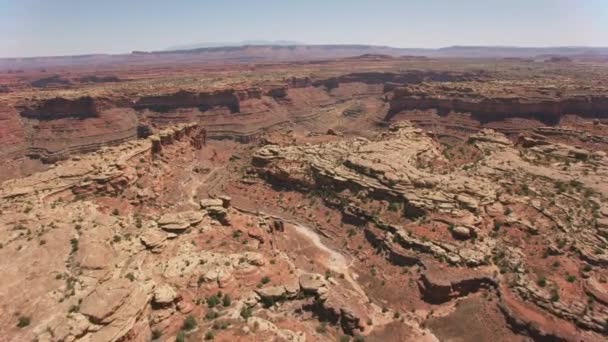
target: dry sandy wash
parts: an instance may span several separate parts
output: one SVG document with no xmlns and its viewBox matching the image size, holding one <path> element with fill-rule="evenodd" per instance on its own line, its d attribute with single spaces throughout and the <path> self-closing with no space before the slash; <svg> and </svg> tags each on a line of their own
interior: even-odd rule
<svg viewBox="0 0 608 342">
<path fill-rule="evenodd" d="M 106 65 L 93 70 L 83 66 L 1 71 L 0 81 L 0 341 L 606 341 L 608 333 L 608 65 L 604 61 L 496 59 L 436 59 L 367 55 L 353 58 L 291 63 L 199 65 L 193 60 L 176 64 Z"/>
</svg>

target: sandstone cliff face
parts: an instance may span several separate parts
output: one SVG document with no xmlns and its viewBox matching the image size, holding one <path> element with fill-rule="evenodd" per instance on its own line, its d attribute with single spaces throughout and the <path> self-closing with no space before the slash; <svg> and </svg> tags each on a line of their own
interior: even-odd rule
<svg viewBox="0 0 608 342">
<path fill-rule="evenodd" d="M 66 158 L 75 153 L 91 152 L 103 146 L 115 145 L 137 137 L 137 119 L 132 109 L 116 107 L 116 103 L 104 98 L 81 97 L 74 99 L 55 98 L 43 101 L 21 108 L 21 116 L 22 130 L 27 142 L 26 155 L 47 162 L 52 162 Z"/>
<path fill-rule="evenodd" d="M 198 93 L 186 91 L 180 91 L 173 94 L 143 97 L 136 101 L 133 107 L 136 109 L 148 109 L 159 112 L 167 112 L 171 110 L 182 108 L 198 108 L 202 111 L 215 107 L 226 107 L 233 113 L 239 111 L 239 100 L 244 96 L 231 89 Z"/>
<path fill-rule="evenodd" d="M 429 71 L 413 70 L 401 73 L 385 72 L 372 72 L 352 73 L 337 77 L 327 79 L 319 80 L 312 82 L 312 86 L 324 86 L 330 89 L 337 87 L 343 83 L 387 84 L 418 84 L 424 82 L 450 82 L 478 80 L 488 76 L 482 72 L 475 73 L 471 72 L 464 73 L 441 71 Z"/>
<path fill-rule="evenodd" d="M 401 111 L 435 109 L 441 113 L 457 112 L 471 113 L 474 118 L 482 123 L 502 120 L 513 117 L 535 119 L 550 125 L 557 124 L 564 114 L 577 114 L 582 116 L 602 118 L 608 116 L 608 97 L 604 95 L 574 95 L 570 96 L 559 94 L 521 94 L 509 93 L 509 89 L 505 89 L 503 94 L 486 94 L 484 90 L 474 87 L 484 87 L 483 85 L 441 86 L 434 84 L 427 84 L 418 86 L 405 86 L 394 89 L 390 102 L 390 109 L 385 119 L 389 119 Z"/>
<path fill-rule="evenodd" d="M 135 102 L 133 108 L 137 110 L 141 120 L 145 120 L 158 127 L 163 127 L 176 123 L 182 123 L 194 121 L 199 122 L 206 127 L 208 136 L 215 139 L 233 139 L 238 141 L 247 142 L 269 129 L 287 122 L 286 112 L 275 100 L 274 94 L 279 98 L 287 94 L 281 94 L 281 89 L 275 90 L 271 89 L 266 91 L 256 87 L 241 89 L 228 89 L 209 92 L 196 93 L 183 91 L 166 95 L 144 97 Z"/>
<path fill-rule="evenodd" d="M 72 99 L 67 99 L 59 97 L 46 100 L 36 103 L 32 106 L 27 106 L 22 109 L 21 116 L 25 118 L 39 120 L 53 120 L 65 118 L 72 118 L 83 119 L 97 117 L 101 111 L 110 107 L 111 105 L 107 99 L 96 99 L 89 96 Z"/>
<path fill-rule="evenodd" d="M 64 159 L 72 154 L 93 151 L 102 146 L 114 145 L 137 137 L 137 126 L 141 121 L 161 129 L 173 124 L 196 121 L 206 126 L 209 138 L 223 139 L 227 138 L 246 142 L 255 139 L 267 130 L 291 124 L 298 124 L 318 119 L 333 106 L 337 107 L 356 98 L 372 101 L 369 112 L 384 111 L 383 104 L 378 103 L 386 90 L 405 84 L 416 84 L 426 81 L 467 81 L 483 77 L 482 73 L 468 73 L 416 71 L 402 73 L 380 72 L 353 73 L 331 78 L 314 80 L 309 77 L 293 77 L 285 79 L 281 85 L 265 87 L 231 88 L 202 92 L 181 90 L 173 93 L 145 96 L 133 100 L 114 98 L 85 96 L 74 98 L 59 97 L 20 104 L 2 114 L 7 132 L 3 137 L 1 154 L 19 157 L 26 156 L 48 162 Z M 352 104 L 358 108 L 366 107 L 358 104 Z M 329 121 L 336 118 L 325 118 Z"/>
<path fill-rule="evenodd" d="M 18 115 L 14 110 L 9 108 L 3 109 L 0 108 L 0 158 L 14 156 L 21 154 L 25 149 L 26 143 L 21 124 L 18 119 Z"/>
<path fill-rule="evenodd" d="M 558 122 L 563 115 L 570 113 L 603 118 L 608 110 L 608 97 L 591 91 L 546 89 L 536 85 L 517 91 L 520 85 L 486 82 L 489 76 L 484 72 L 458 72 L 413 70 L 404 72 L 370 72 L 352 73 L 330 78 L 293 77 L 284 79 L 282 84 L 267 85 L 262 87 L 228 88 L 202 92 L 181 90 L 173 93 L 163 93 L 131 99 L 96 97 L 87 96 L 71 99 L 58 97 L 17 106 L 20 116 L 8 109 L 3 115 L 12 133 L 5 136 L 6 142 L 3 153 L 19 156 L 27 155 L 48 162 L 62 159 L 73 153 L 92 151 L 102 146 L 115 144 L 137 137 L 136 126 L 141 123 L 160 129 L 176 123 L 199 122 L 207 128 L 208 137 L 216 139 L 232 139 L 243 142 L 255 140 L 266 131 L 282 127 L 301 125 L 310 130 L 319 130 L 343 121 L 346 116 L 348 125 L 371 125 L 385 119 L 408 119 L 423 128 L 445 127 L 444 135 L 450 136 L 454 130 L 470 135 L 482 127 L 494 128 L 509 134 L 518 134 L 522 127 L 537 127 Z M 450 112 L 467 113 L 471 115 L 452 114 L 447 119 L 445 114 Z M 428 115 L 427 110 L 437 111 L 438 115 Z"/>
</svg>

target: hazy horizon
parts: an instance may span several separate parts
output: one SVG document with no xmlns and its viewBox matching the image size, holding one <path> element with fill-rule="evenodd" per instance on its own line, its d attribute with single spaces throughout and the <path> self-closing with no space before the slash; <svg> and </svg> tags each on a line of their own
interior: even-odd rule
<svg viewBox="0 0 608 342">
<path fill-rule="evenodd" d="M 204 44 L 237 43 L 244 41 L 295 41 L 302 44 L 354 44 L 377 45 L 405 48 L 437 48 L 453 46 L 532 47 L 608 47 L 608 1 L 592 0 L 575 2 L 566 0 L 518 0 L 489 5 L 486 1 L 472 0 L 456 4 L 452 1 L 442 0 L 411 2 L 393 0 L 369 1 L 358 0 L 325 2 L 320 0 L 292 3 L 274 0 L 265 0 L 254 3 L 242 0 L 229 0 L 220 2 L 187 0 L 168 2 L 156 0 L 108 1 L 95 3 L 72 0 L 43 1 L 38 0 L 0 1 L 0 57 L 22 57 L 128 53 L 134 50 L 153 51 L 164 50 L 172 47 Z"/>
</svg>

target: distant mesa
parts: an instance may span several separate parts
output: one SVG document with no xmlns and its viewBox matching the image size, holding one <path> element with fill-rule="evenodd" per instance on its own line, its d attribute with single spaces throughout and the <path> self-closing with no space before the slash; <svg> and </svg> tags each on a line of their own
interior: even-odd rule
<svg viewBox="0 0 608 342">
<path fill-rule="evenodd" d="M 245 40 L 247 41 L 235 42 L 211 42 L 203 43 L 185 44 L 172 46 L 165 49 L 165 51 L 188 50 L 206 48 L 230 47 L 249 46 L 268 46 L 272 45 L 277 46 L 286 46 L 303 45 L 307 45 L 296 41 L 284 40 L 277 40 L 273 41 L 265 40 Z"/>
<path fill-rule="evenodd" d="M 66 79 L 65 79 L 58 75 L 53 75 L 53 76 L 42 78 L 31 82 L 30 84 L 32 87 L 39 88 L 57 87 L 62 86 L 67 86 L 72 85 L 72 82 Z"/>
<path fill-rule="evenodd" d="M 119 82 L 122 80 L 116 76 L 102 76 L 92 75 L 88 75 L 86 76 L 81 77 L 77 80 L 81 83 L 102 83 Z"/>
<path fill-rule="evenodd" d="M 106 76 L 88 75 L 82 76 L 74 80 L 72 80 L 62 77 L 59 75 L 55 75 L 47 77 L 41 78 L 30 82 L 30 85 L 35 88 L 52 88 L 69 86 L 74 85 L 74 81 L 81 83 L 100 83 L 121 82 L 122 80 L 116 76 L 110 75 Z"/>
</svg>

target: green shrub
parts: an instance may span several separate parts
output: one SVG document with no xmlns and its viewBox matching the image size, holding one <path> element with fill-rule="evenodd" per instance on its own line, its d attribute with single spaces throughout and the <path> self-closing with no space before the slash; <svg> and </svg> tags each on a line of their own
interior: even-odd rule
<svg viewBox="0 0 608 342">
<path fill-rule="evenodd" d="M 195 328 L 196 328 L 197 324 L 196 320 L 193 315 L 188 315 L 184 321 L 182 328 L 187 331 L 192 330 Z"/>
<path fill-rule="evenodd" d="M 73 237 L 70 241 L 71 246 L 72 250 L 72 252 L 76 252 L 78 249 L 79 248 L 78 243 L 78 239 L 74 238 Z"/>
<path fill-rule="evenodd" d="M 212 320 L 218 317 L 220 315 L 214 310 L 210 310 L 206 313 L 205 318 L 205 319 L 210 320 Z"/>
<path fill-rule="evenodd" d="M 553 290 L 551 296 L 551 300 L 552 302 L 556 302 L 559 301 L 560 297 L 558 292 L 557 290 Z"/>
<path fill-rule="evenodd" d="M 231 297 L 227 294 L 225 295 L 224 295 L 223 299 L 223 303 L 222 303 L 224 307 L 229 307 L 231 304 Z"/>
<path fill-rule="evenodd" d="M 537 285 L 541 287 L 545 287 L 546 285 L 546 281 L 545 277 L 542 277 L 537 280 Z"/>
<path fill-rule="evenodd" d="M 207 299 L 206 301 L 209 308 L 212 308 L 218 305 L 220 301 L 220 300 L 217 295 L 213 295 L 208 298 Z"/>
<path fill-rule="evenodd" d="M 159 330 L 155 329 L 153 330 L 152 331 L 152 339 L 154 340 L 159 339 L 162 335 L 162 334 Z"/>
<path fill-rule="evenodd" d="M 240 315 L 245 319 L 247 319 L 252 316 L 252 309 L 248 307 L 245 307 L 241 310 Z"/>
<path fill-rule="evenodd" d="M 17 327 L 22 328 L 30 325 L 31 322 L 30 317 L 26 316 L 20 316 L 18 319 Z"/>
</svg>

